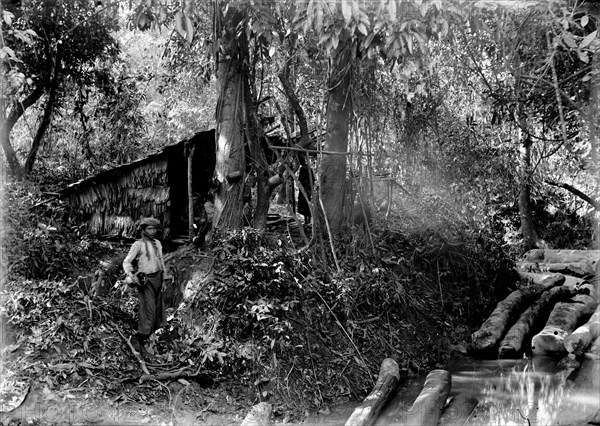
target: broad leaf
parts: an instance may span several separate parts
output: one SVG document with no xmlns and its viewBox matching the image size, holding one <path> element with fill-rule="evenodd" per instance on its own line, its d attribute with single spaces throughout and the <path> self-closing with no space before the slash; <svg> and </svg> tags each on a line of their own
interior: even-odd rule
<svg viewBox="0 0 600 426">
<path fill-rule="evenodd" d="M 342 0 L 341 7 L 342 5 L 342 12 L 344 19 L 346 25 L 347 25 L 351 22 L 352 18 L 352 0 Z"/>
<path fill-rule="evenodd" d="M 564 32 L 562 38 L 564 43 L 570 48 L 577 48 L 577 44 L 573 36 L 570 32 Z"/>
<path fill-rule="evenodd" d="M 389 0 L 388 6 L 388 10 L 390 17 L 390 19 L 393 23 L 396 19 L 396 0 Z"/>
<path fill-rule="evenodd" d="M 366 36 L 368 33 L 366 26 L 361 22 L 360 22 L 357 27 L 360 33 L 361 33 Z"/>
<path fill-rule="evenodd" d="M 597 30 L 595 30 L 584 38 L 581 42 L 579 46 L 580 49 L 584 48 L 591 44 L 594 40 L 596 38 Z"/>
</svg>

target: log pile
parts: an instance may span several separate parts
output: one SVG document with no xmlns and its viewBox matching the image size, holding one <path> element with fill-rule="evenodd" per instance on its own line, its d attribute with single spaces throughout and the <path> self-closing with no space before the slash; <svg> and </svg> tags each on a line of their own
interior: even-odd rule
<svg viewBox="0 0 600 426">
<path fill-rule="evenodd" d="M 386 357 L 382 363 L 378 378 L 373 389 L 360 406 L 356 408 L 345 424 L 347 426 L 365 426 L 372 425 L 376 419 L 385 404 L 396 389 L 400 378 L 399 371 L 399 367 L 395 360 Z"/>
<path fill-rule="evenodd" d="M 440 369 L 431 371 L 427 376 L 421 391 L 408 411 L 401 413 L 399 407 L 389 407 L 390 401 L 394 395 L 399 379 L 399 371 L 397 363 L 393 359 L 387 358 L 382 363 L 378 378 L 372 390 L 361 405 L 356 408 L 346 422 L 344 426 L 367 426 L 372 425 L 376 422 L 383 407 L 391 408 L 399 417 L 393 420 L 393 423 L 409 425 L 452 425 L 456 426 L 465 424 L 468 419 L 478 404 L 477 399 L 465 394 L 458 394 L 452 397 L 449 403 L 446 403 L 451 391 L 451 376 L 448 371 Z"/>
<path fill-rule="evenodd" d="M 471 348 L 476 354 L 488 356 L 494 354 L 501 358 L 517 357 L 529 348 L 535 354 L 563 355 L 572 354 L 572 358 L 583 355 L 600 333 L 600 312 L 597 308 L 599 296 L 598 292 L 600 265 L 600 250 L 539 250 L 528 251 L 521 262 L 517 262 L 517 271 L 521 277 L 524 285 L 498 304 L 490 316 L 471 337 Z"/>
</svg>

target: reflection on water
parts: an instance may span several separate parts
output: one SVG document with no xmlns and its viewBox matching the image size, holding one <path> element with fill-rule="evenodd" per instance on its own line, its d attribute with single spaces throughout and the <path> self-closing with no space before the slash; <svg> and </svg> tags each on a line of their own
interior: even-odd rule
<svg viewBox="0 0 600 426">
<path fill-rule="evenodd" d="M 578 425 L 587 423 L 600 408 L 600 371 L 598 367 L 600 361 L 587 361 L 582 367 L 582 374 L 578 377 L 571 375 L 572 371 L 559 368 L 556 361 L 550 358 L 536 356 L 532 359 L 511 360 L 473 361 L 472 365 L 456 366 L 452 368 L 452 394 L 464 393 L 479 399 L 479 404 L 467 423 L 473 425 Z"/>
</svg>

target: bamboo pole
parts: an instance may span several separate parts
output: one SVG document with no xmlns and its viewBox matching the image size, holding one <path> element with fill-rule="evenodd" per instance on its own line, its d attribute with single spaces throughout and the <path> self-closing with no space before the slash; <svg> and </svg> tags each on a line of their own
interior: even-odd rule
<svg viewBox="0 0 600 426">
<path fill-rule="evenodd" d="M 195 149 L 195 146 L 191 146 L 187 152 L 187 180 L 188 202 L 188 228 L 189 242 L 192 242 L 194 237 L 194 223 L 193 182 L 193 157 Z"/>
</svg>

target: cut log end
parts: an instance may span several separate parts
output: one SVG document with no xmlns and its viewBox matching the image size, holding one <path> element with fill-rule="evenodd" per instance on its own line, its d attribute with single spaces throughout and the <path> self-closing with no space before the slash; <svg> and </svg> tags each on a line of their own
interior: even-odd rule
<svg viewBox="0 0 600 426">
<path fill-rule="evenodd" d="M 272 407 L 269 403 L 265 402 L 261 402 L 253 406 L 242 422 L 240 426 L 271 426 L 271 419 Z"/>
</svg>

